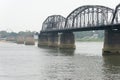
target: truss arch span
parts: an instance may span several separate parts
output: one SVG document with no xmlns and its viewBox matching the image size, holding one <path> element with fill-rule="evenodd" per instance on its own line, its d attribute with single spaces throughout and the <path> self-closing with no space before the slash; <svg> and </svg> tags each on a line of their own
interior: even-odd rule
<svg viewBox="0 0 120 80">
<path fill-rule="evenodd" d="M 57 29 L 55 30 L 62 29 L 64 27 L 65 23 L 65 18 L 63 16 L 59 15 L 51 15 L 50 17 L 49 15 L 43 23 L 42 26 L 42 31 L 54 30 Z"/>
<path fill-rule="evenodd" d="M 113 15 L 113 18 L 111 23 L 114 24 L 120 24 L 120 4 L 118 4 L 115 9 L 115 11 Z"/>
<path fill-rule="evenodd" d="M 84 6 L 78 7 L 78 8 L 74 10 L 68 15 L 66 19 L 65 28 L 73 28 L 88 27 L 95 26 L 106 25 L 110 24 L 113 16 L 114 11 L 115 10 L 108 7 L 97 5 L 86 5 Z"/>
</svg>

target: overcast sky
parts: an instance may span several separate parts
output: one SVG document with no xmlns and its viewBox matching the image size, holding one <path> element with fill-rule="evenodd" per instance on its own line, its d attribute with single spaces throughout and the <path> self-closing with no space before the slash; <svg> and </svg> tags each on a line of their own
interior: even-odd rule
<svg viewBox="0 0 120 80">
<path fill-rule="evenodd" d="M 5 30 L 17 32 L 20 31 L 27 31 L 25 30 L 37 31 L 39 32 L 41 30 L 42 22 L 49 16 L 54 14 L 59 15 L 61 15 L 65 17 L 72 11 L 78 7 L 85 5 L 100 5 L 107 6 L 113 8 L 120 3 L 120 0 L 0 0 L 0 30 Z"/>
</svg>

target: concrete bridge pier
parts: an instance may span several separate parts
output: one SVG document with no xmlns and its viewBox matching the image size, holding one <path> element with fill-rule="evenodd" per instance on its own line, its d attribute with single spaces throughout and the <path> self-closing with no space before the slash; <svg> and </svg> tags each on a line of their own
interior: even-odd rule
<svg viewBox="0 0 120 80">
<path fill-rule="evenodd" d="M 48 36 L 48 46 L 51 47 L 58 47 L 58 33 L 49 33 Z"/>
<path fill-rule="evenodd" d="M 44 46 L 48 46 L 48 34 L 46 33 L 41 33 L 39 34 L 38 43 L 38 47 Z"/>
<path fill-rule="evenodd" d="M 103 55 L 109 55 L 120 54 L 120 30 L 106 30 L 105 33 L 104 46 L 103 51 Z"/>
<path fill-rule="evenodd" d="M 62 49 L 75 49 L 75 40 L 73 32 L 63 32 L 60 36 L 60 43 L 59 48 Z"/>
</svg>

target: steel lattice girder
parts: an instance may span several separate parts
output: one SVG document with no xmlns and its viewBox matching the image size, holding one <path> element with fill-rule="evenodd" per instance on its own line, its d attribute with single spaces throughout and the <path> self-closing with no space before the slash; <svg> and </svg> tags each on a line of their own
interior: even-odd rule
<svg viewBox="0 0 120 80">
<path fill-rule="evenodd" d="M 88 14 L 88 15 L 92 13 L 92 15 L 93 13 L 92 18 L 96 15 L 93 14 L 97 13 L 100 14 L 101 12 L 101 14 L 106 22 L 106 23 L 110 23 L 112 21 L 110 20 L 109 22 L 107 16 L 108 18 L 108 13 L 111 13 L 111 16 L 109 17 L 113 16 L 114 11 L 115 10 L 108 7 L 97 5 L 85 5 L 87 6 L 83 6 L 79 7 L 71 12 L 67 17 L 65 22 L 65 26 L 63 27 L 68 28 L 75 27 L 77 26 L 74 26 L 75 22 L 75 18 L 79 18 L 79 16 L 82 21 L 83 19 L 78 15 L 83 15 L 85 18 L 86 15 L 84 14 Z M 84 26 L 82 27 L 86 27 L 88 26 Z M 78 26 L 77 27 L 81 27 L 79 26 Z"/>
<path fill-rule="evenodd" d="M 56 29 L 63 28 L 65 23 L 65 18 L 63 16 L 59 15 L 51 15 L 50 17 L 49 15 L 43 23 L 42 26 L 42 31 L 44 31 Z"/>
<path fill-rule="evenodd" d="M 118 22 L 119 19 L 120 21 L 119 17 L 120 19 L 120 4 L 118 4 L 115 9 L 115 12 L 114 12 L 111 24 L 115 24 L 114 23 L 116 19 L 118 23 L 120 23 L 120 22 Z"/>
</svg>

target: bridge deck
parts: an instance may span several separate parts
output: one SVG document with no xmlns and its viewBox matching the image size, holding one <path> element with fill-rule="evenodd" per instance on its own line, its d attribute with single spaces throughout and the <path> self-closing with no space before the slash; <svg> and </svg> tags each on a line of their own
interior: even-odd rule
<svg viewBox="0 0 120 80">
<path fill-rule="evenodd" d="M 81 28 L 83 27 L 77 28 L 71 28 L 69 29 L 65 28 L 67 29 L 63 29 L 55 30 L 57 29 L 51 30 L 41 31 L 42 33 L 53 32 L 72 32 L 81 31 L 85 31 L 98 30 L 102 30 L 115 29 L 120 29 L 120 24 L 115 24 L 111 25 L 104 25 L 91 27 L 85 27 Z"/>
</svg>

